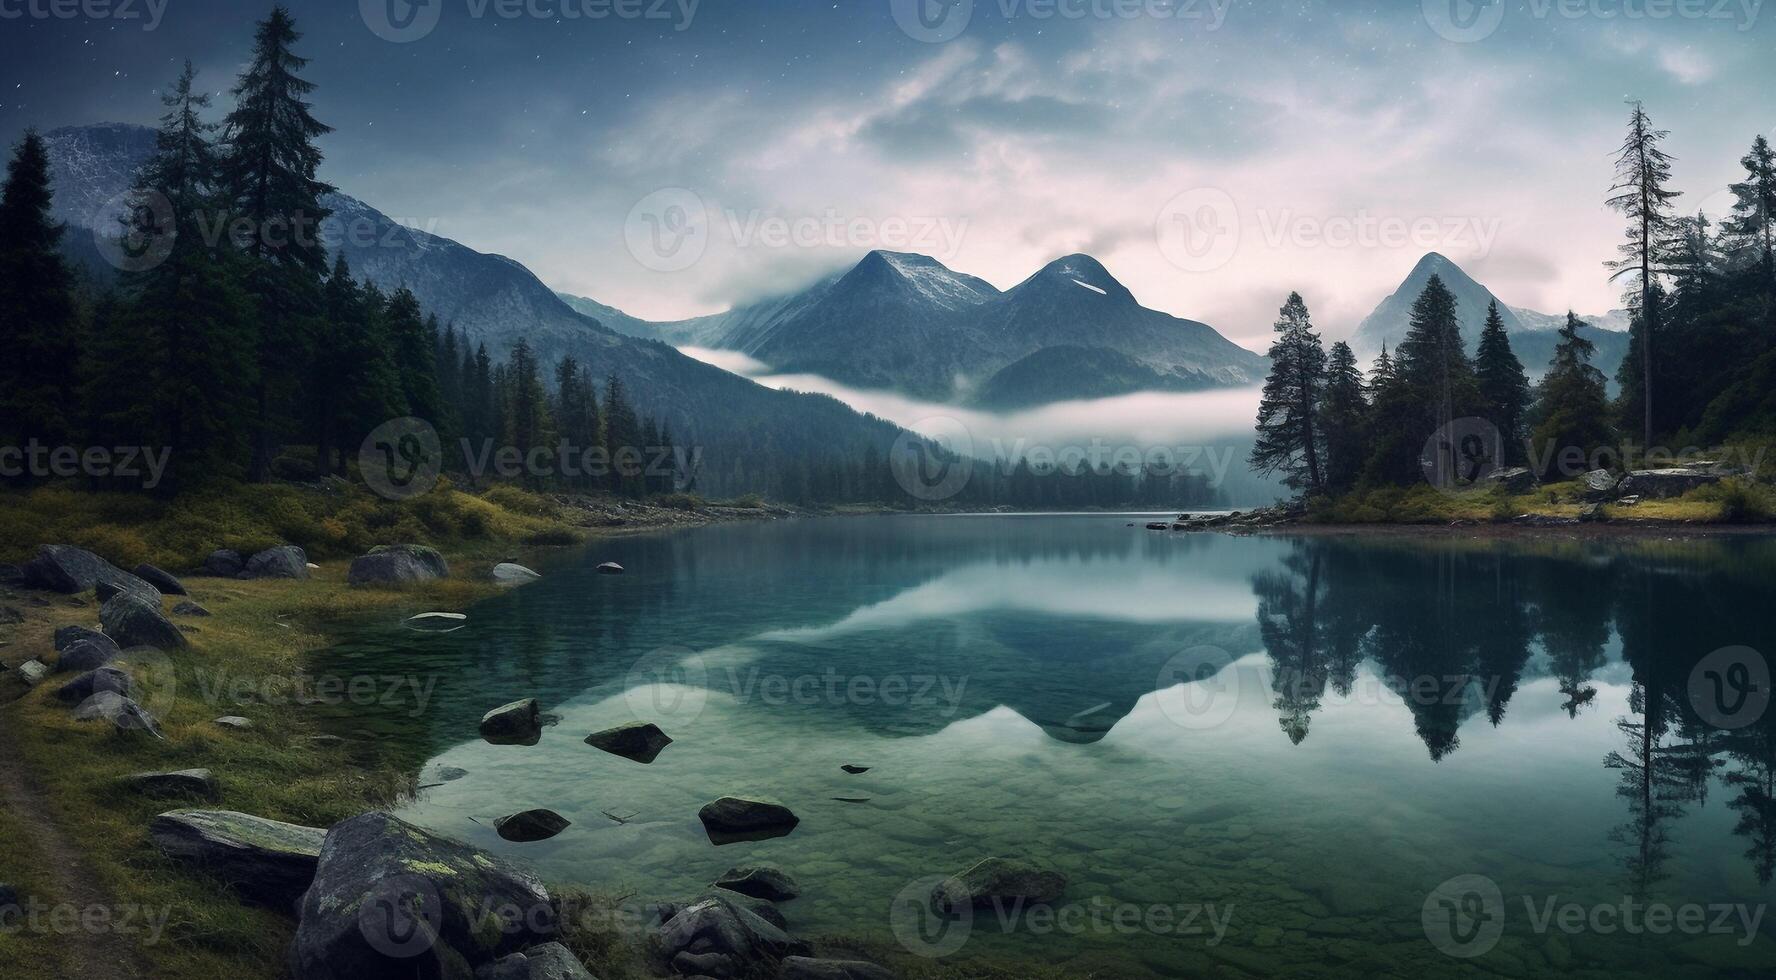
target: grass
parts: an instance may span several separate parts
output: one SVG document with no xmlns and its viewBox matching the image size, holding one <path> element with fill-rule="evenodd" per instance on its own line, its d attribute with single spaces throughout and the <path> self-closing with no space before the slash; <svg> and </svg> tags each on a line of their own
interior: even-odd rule
<svg viewBox="0 0 1776 980">
<path fill-rule="evenodd" d="M 1507 494 L 1497 487 L 1446 492 L 1425 484 L 1409 488 L 1390 487 L 1355 491 L 1333 499 L 1320 498 L 1311 503 L 1308 520 L 1317 523 L 1346 524 L 1407 524 L 1506 523 L 1521 515 L 1576 519 L 1587 504 L 1584 485 L 1578 481 L 1545 485 L 1528 494 Z M 1676 499 L 1646 499 L 1635 505 L 1606 504 L 1602 511 L 1608 519 L 1701 524 L 1764 523 L 1776 518 L 1776 490 L 1767 484 L 1740 479 L 1730 479 L 1689 492 Z"/>
</svg>

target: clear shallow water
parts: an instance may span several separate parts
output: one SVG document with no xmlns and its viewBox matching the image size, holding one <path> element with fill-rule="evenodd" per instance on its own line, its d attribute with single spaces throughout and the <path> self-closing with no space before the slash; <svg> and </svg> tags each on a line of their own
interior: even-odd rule
<svg viewBox="0 0 1776 980">
<path fill-rule="evenodd" d="M 1069 875 L 1060 919 L 978 917 L 954 957 L 1019 956 L 1101 976 L 1768 976 L 1776 966 L 1776 923 L 1760 909 L 1776 895 L 1776 708 L 1732 731 L 1707 725 L 1690 696 L 1703 657 L 1728 645 L 1776 651 L 1769 601 L 1776 545 L 1768 541 L 1501 543 L 1434 539 L 1252 538 L 1151 533 L 1105 516 L 843 518 L 726 526 L 608 541 L 542 568 L 544 580 L 469 609 L 469 628 L 441 636 L 370 625 L 323 661 L 327 672 L 436 679 L 426 704 L 400 698 L 364 722 L 432 759 L 407 818 L 534 865 L 545 877 L 653 899 L 689 896 L 735 864 L 776 863 L 799 878 L 805 895 L 782 906 L 798 934 L 843 933 L 930 953 L 897 893 L 992 855 L 1021 856 Z M 803 819 L 787 838 L 714 847 L 701 829 L 697 808 L 723 794 L 780 799 Z M 528 695 L 560 718 L 535 747 L 489 746 L 474 736 L 482 711 Z M 583 745 L 586 733 L 639 719 L 658 722 L 676 741 L 647 767 Z M 508 844 L 491 831 L 492 818 L 530 807 L 552 807 L 574 825 L 546 843 Z M 630 569 L 622 578 L 592 573 L 606 559 Z"/>
</svg>

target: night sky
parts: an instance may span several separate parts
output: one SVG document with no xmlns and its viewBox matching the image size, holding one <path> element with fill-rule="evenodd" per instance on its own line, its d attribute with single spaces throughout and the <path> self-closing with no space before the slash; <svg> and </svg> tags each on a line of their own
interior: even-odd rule
<svg viewBox="0 0 1776 980">
<path fill-rule="evenodd" d="M 294 0 L 317 116 L 338 130 L 323 141 L 325 178 L 398 219 L 524 262 L 551 285 L 655 318 L 691 315 L 797 285 L 877 244 L 905 245 L 1007 287 L 1059 254 L 1091 251 L 1150 306 L 1201 319 L 1256 347 L 1287 291 L 1300 288 L 1331 335 L 1342 335 L 1432 247 L 1452 257 L 1511 303 L 1552 310 L 1604 311 L 1617 299 L 1603 272 L 1622 222 L 1601 206 L 1631 96 L 1671 131 L 1682 209 L 1725 210 L 1723 188 L 1755 134 L 1776 132 L 1776 16 L 1754 2 L 1679 7 L 1598 1 L 1550 8 L 1546 0 L 1494 8 L 1455 1 L 1158 4 L 1169 15 L 1091 17 L 1093 10 L 1141 11 L 1141 4 L 1065 0 L 1066 17 L 1041 0 L 974 0 L 970 18 L 943 20 L 932 37 L 891 0 L 821 3 L 769 0 L 637 1 L 640 17 L 564 15 L 611 11 L 609 0 L 432 0 L 414 11 L 438 17 L 435 29 L 405 44 L 377 35 L 391 0 Z M 222 113 L 265 4 L 246 0 L 113 0 L 135 19 L 42 16 L 53 0 L 0 0 L 0 136 L 10 144 L 26 128 L 114 121 L 153 123 L 160 89 L 190 57 Z M 708 249 L 681 271 L 649 269 L 624 242 L 638 203 L 663 187 L 688 189 L 706 209 Z M 1196 208 L 1204 193 L 1237 209 L 1238 242 L 1208 268 L 1168 259 L 1159 220 L 1181 195 Z M 799 242 L 768 242 L 757 233 L 770 218 L 858 227 Z M 1477 13 L 1476 27 L 1449 26 L 1448 4 Z M 1411 241 L 1386 240 L 1380 231 L 1417 223 Z"/>
</svg>

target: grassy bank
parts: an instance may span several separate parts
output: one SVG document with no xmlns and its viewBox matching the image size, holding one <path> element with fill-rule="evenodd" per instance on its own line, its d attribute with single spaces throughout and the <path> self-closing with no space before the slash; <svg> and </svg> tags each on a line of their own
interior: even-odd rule
<svg viewBox="0 0 1776 980">
<path fill-rule="evenodd" d="M 1543 485 L 1531 493 L 1511 494 L 1496 488 L 1445 493 L 1427 484 L 1409 488 L 1391 487 L 1350 493 L 1334 498 L 1318 498 L 1310 503 L 1306 521 L 1319 524 L 1432 524 L 1509 522 L 1523 515 L 1559 518 L 1578 518 L 1588 503 L 1582 481 Z M 1713 486 L 1699 487 L 1675 499 L 1645 500 L 1633 505 L 1606 502 L 1601 513 L 1606 520 L 1655 524 L 1764 524 L 1776 521 L 1776 490 L 1767 484 L 1731 478 Z"/>
</svg>

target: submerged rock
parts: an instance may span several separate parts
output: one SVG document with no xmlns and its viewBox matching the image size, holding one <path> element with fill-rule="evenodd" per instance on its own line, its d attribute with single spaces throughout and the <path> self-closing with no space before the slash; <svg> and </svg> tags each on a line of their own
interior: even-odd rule
<svg viewBox="0 0 1776 980">
<path fill-rule="evenodd" d="M 697 815 L 714 843 L 721 844 L 750 840 L 759 840 L 788 835 L 799 823 L 799 818 L 785 806 L 773 802 L 731 797 L 723 797 L 704 806 Z"/>
<path fill-rule="evenodd" d="M 313 879 L 326 831 L 229 811 L 205 810 L 177 810 L 161 814 L 150 824 L 149 837 L 162 854 L 176 862 L 197 867 L 223 880 L 250 899 L 278 908 L 288 908 L 305 893 Z"/>
<path fill-rule="evenodd" d="M 136 773 L 123 778 L 126 787 L 140 794 L 157 797 L 186 796 L 214 799 L 220 797 L 220 786 L 210 770 L 201 768 L 177 771 Z"/>
<path fill-rule="evenodd" d="M 478 969 L 475 974 L 475 980 L 595 980 L 577 958 L 563 944 L 551 942 L 512 954 Z"/>
<path fill-rule="evenodd" d="M 895 980 L 894 974 L 880 966 L 869 962 L 801 957 L 788 957 L 783 960 L 781 980 Z"/>
<path fill-rule="evenodd" d="M 933 905 L 940 910 L 969 906 L 1020 903 L 1050 903 L 1062 896 L 1067 884 L 1066 877 L 1056 872 L 1043 870 L 1024 862 L 996 857 L 983 860 L 966 870 L 945 880 L 933 890 Z"/>
<path fill-rule="evenodd" d="M 533 745 L 540 741 L 542 727 L 538 702 L 536 698 L 528 698 L 504 705 L 487 712 L 480 722 L 479 731 L 483 739 L 493 744 L 514 744 Z"/>
<path fill-rule="evenodd" d="M 133 700 L 114 691 L 105 690 L 94 693 L 76 707 L 73 714 L 74 720 L 84 722 L 102 721 L 122 732 L 145 732 L 157 738 L 161 737 L 157 720 L 148 712 Z"/>
<path fill-rule="evenodd" d="M 182 649 L 188 644 L 185 636 L 162 612 L 158 600 L 151 601 L 137 594 L 121 593 L 106 601 L 100 611 L 101 622 L 107 634 L 121 647 L 149 646 L 164 650 Z"/>
<path fill-rule="evenodd" d="M 433 548 L 417 545 L 391 545 L 376 547 L 367 554 L 354 559 L 348 573 L 348 583 L 353 586 L 403 584 L 449 578 L 448 564 L 441 554 Z"/>
<path fill-rule="evenodd" d="M 845 773 L 852 775 L 858 775 L 870 772 L 872 767 L 850 765 L 848 764 L 840 767 Z"/>
<path fill-rule="evenodd" d="M 501 585 L 520 585 L 540 579 L 540 574 L 529 568 L 519 564 L 510 562 L 503 562 L 494 566 L 491 572 L 491 577 L 494 582 Z"/>
<path fill-rule="evenodd" d="M 285 545 L 262 551 L 247 559 L 237 577 L 245 579 L 307 579 L 310 571 L 305 552 L 299 546 Z"/>
<path fill-rule="evenodd" d="M 609 753 L 631 759 L 644 764 L 651 763 L 673 740 L 654 724 L 637 722 L 594 733 L 585 738 L 586 743 Z"/>
<path fill-rule="evenodd" d="M 539 808 L 520 812 L 497 818 L 494 822 L 496 831 L 502 839 L 514 842 L 536 842 L 551 839 L 572 825 L 570 821 L 551 810 Z"/>
<path fill-rule="evenodd" d="M 794 878 L 779 869 L 763 866 L 744 866 L 731 869 L 714 882 L 712 886 L 773 902 L 793 900 L 801 894 L 801 890 Z"/>
<path fill-rule="evenodd" d="M 290 974 L 302 980 L 358 980 L 388 977 L 463 978 L 510 955 L 555 941 L 559 920 L 549 893 L 535 877 L 475 848 L 450 841 L 384 813 L 376 812 L 345 820 L 326 833 L 313 882 L 301 901 L 300 920 L 290 954 Z"/>
</svg>

